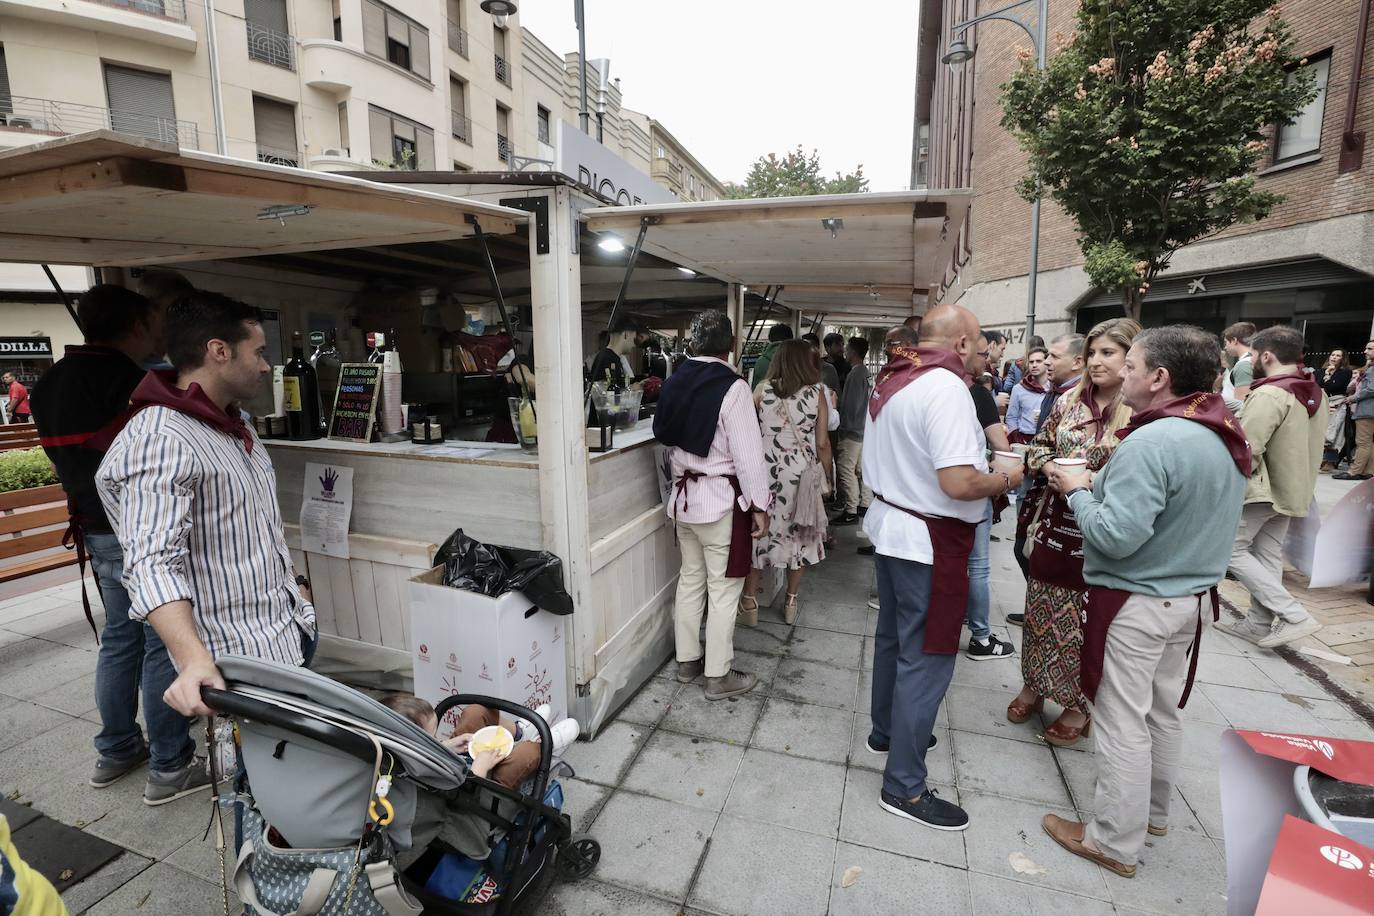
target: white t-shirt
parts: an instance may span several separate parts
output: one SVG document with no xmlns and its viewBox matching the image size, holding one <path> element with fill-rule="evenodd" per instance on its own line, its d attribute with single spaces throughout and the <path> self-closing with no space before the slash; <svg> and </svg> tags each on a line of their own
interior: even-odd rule
<svg viewBox="0 0 1374 916">
<path fill-rule="evenodd" d="M 966 384 L 951 372 L 936 370 L 925 373 L 891 398 L 876 421 L 870 416 L 866 420 L 862 465 L 864 480 L 873 491 L 902 506 L 931 515 L 958 518 L 974 524 L 983 520 L 988 500 L 952 500 L 939 486 L 937 469 L 968 465 L 986 473 L 986 439 Z M 934 563 L 929 529 L 924 521 L 875 499 L 865 517 L 864 528 L 878 554 L 929 564 Z"/>
<path fill-rule="evenodd" d="M 1243 362 L 1250 362 L 1252 359 L 1252 354 L 1247 352 L 1238 359 L 1235 365 L 1225 373 L 1221 395 L 1226 400 L 1235 400 L 1235 394 L 1234 373 L 1236 368 Z"/>
</svg>

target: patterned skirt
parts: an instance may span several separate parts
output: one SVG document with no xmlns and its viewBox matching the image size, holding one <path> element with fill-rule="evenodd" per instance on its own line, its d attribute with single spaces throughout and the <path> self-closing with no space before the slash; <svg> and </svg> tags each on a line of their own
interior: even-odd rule
<svg viewBox="0 0 1374 916">
<path fill-rule="evenodd" d="M 1036 693 L 1065 708 L 1087 713 L 1088 705 L 1080 686 L 1080 661 L 1083 639 L 1081 620 L 1086 594 L 1082 588 L 1064 588 L 1032 578 L 1028 579 L 1021 659 L 1023 680 Z"/>
</svg>

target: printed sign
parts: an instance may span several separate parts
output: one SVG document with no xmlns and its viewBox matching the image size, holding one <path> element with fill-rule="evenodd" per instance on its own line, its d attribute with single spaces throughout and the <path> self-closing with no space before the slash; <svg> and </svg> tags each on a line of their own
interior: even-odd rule
<svg viewBox="0 0 1374 916">
<path fill-rule="evenodd" d="M 1367 480 L 1350 489 L 1335 506 L 1326 520 L 1322 522 L 1315 540 L 1309 587 L 1318 588 L 1341 585 L 1366 578 L 1374 564 L 1374 480 Z"/>
<path fill-rule="evenodd" d="M 345 363 L 340 366 L 339 385 L 335 395 L 328 433 L 330 439 L 359 442 L 370 442 L 376 415 L 376 407 L 382 383 L 382 365 L 374 363 Z"/>
<path fill-rule="evenodd" d="M 0 337 L 0 358 L 34 358 L 51 360 L 53 356 L 52 344 L 49 337 Z"/>
<path fill-rule="evenodd" d="M 1255 912 L 1256 916 L 1288 916 L 1295 913 L 1361 914 L 1370 912 L 1370 903 L 1374 898 L 1374 851 L 1342 835 L 1292 816 L 1285 816 Z"/>
<path fill-rule="evenodd" d="M 307 462 L 305 469 L 302 506 L 300 515 L 301 545 L 303 550 L 344 559 L 350 558 L 348 536 L 353 498 L 353 472 L 351 468 Z"/>
</svg>

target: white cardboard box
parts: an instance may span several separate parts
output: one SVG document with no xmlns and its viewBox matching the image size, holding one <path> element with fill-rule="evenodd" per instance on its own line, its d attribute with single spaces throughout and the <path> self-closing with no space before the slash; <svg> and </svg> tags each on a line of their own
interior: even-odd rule
<svg viewBox="0 0 1374 916">
<path fill-rule="evenodd" d="M 565 618 L 537 608 L 520 592 L 509 592 L 496 598 L 442 585 L 443 567 L 439 566 L 410 580 L 411 637 L 416 695 L 436 705 L 443 699 L 457 693 L 476 693 L 502 698 L 533 709 L 546 702 L 552 707 L 554 722 L 568 714 Z M 439 726 L 441 735 L 451 734 L 454 717 Z"/>
</svg>

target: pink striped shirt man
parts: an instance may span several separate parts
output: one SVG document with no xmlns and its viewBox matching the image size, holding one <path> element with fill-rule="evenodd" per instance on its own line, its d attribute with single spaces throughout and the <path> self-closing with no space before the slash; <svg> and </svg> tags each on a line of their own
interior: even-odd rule
<svg viewBox="0 0 1374 916">
<path fill-rule="evenodd" d="M 732 510 L 735 497 L 732 485 L 726 478 L 732 474 L 738 478 L 742 494 L 738 500 L 740 508 L 747 511 L 753 508 L 767 510 L 770 499 L 759 421 L 748 384 L 741 377 L 729 390 L 722 401 L 715 434 L 708 454 L 704 458 L 678 447 L 670 449 L 670 456 L 675 484 L 683 478 L 684 472 L 703 475 L 685 483 L 681 490 L 675 485 L 666 510 L 668 516 L 681 523 L 700 524 L 718 521 Z M 713 357 L 692 357 L 696 361 L 726 363 Z"/>
</svg>

